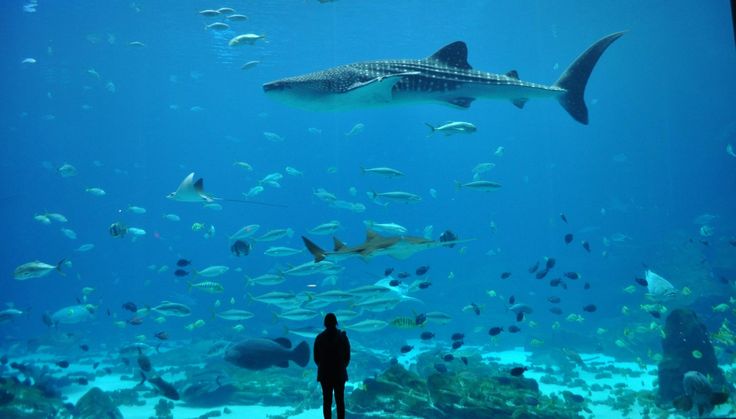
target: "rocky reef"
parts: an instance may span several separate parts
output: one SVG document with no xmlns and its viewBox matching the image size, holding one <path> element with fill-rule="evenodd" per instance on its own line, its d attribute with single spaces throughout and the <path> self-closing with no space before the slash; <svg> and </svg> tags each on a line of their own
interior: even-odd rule
<svg viewBox="0 0 736 419">
<path fill-rule="evenodd" d="M 85 395 L 80 398 L 75 407 L 74 419 L 95 419 L 100 418 L 119 419 L 123 419 L 123 416 L 109 395 L 96 386 L 88 391 Z"/>
<path fill-rule="evenodd" d="M 677 397 L 683 394 L 683 377 L 687 371 L 697 371 L 711 378 L 711 384 L 714 389 L 726 389 L 728 385 L 723 372 L 718 365 L 713 345 L 706 327 L 692 310 L 686 309 L 675 309 L 667 317 L 664 330 L 665 336 L 662 341 L 663 357 L 658 366 L 658 404 L 668 405 Z"/>
<path fill-rule="evenodd" d="M 351 417 L 360 418 L 394 417 L 431 419 L 452 417 L 475 418 L 503 417 L 514 418 L 541 418 L 548 419 L 578 417 L 580 411 L 586 409 L 584 399 L 580 397 L 551 398 L 540 394 L 536 381 L 522 377 L 515 377 L 490 365 L 475 362 L 473 368 L 455 367 L 447 371 L 428 371 L 426 376 L 409 371 L 396 363 L 374 378 L 366 379 L 361 386 L 353 391 L 347 403 Z"/>
</svg>

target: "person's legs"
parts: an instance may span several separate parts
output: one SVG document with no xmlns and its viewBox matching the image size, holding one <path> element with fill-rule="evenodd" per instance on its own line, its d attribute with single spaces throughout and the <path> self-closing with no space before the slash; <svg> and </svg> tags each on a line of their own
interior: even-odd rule
<svg viewBox="0 0 736 419">
<path fill-rule="evenodd" d="M 333 384 L 325 381 L 321 381 L 320 383 L 322 387 L 323 399 L 323 413 L 324 419 L 331 419 L 332 398 L 333 388 Z"/>
<path fill-rule="evenodd" d="M 345 409 L 344 392 L 345 382 L 334 383 L 335 403 L 336 403 L 337 419 L 345 419 Z"/>
</svg>

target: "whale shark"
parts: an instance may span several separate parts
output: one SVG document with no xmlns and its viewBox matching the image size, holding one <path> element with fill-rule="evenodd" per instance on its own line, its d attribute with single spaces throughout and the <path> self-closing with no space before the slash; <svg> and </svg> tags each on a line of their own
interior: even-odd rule
<svg viewBox="0 0 736 419">
<path fill-rule="evenodd" d="M 584 91 L 594 67 L 603 53 L 624 32 L 617 32 L 604 37 L 596 42 L 580 55 L 562 74 L 554 84 L 547 85 L 521 80 L 516 69 L 503 74 L 488 73 L 474 69 L 467 62 L 468 50 L 466 42 L 458 41 L 448 44 L 427 58 L 367 61 L 344 65 L 302 75 L 280 79 L 263 85 L 264 92 L 273 99 L 294 107 L 318 111 L 347 110 L 396 104 L 427 102 L 438 102 L 462 109 L 468 109 L 477 98 L 503 99 L 511 102 L 520 109 L 531 99 L 556 99 L 575 121 L 588 125 L 588 110 L 584 100 Z"/>
</svg>

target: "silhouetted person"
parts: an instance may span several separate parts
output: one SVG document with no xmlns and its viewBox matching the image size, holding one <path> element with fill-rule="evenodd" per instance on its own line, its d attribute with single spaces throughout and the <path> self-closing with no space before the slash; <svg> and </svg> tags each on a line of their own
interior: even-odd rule
<svg viewBox="0 0 736 419">
<path fill-rule="evenodd" d="M 334 394 L 338 419 L 345 419 L 344 386 L 348 378 L 347 367 L 350 361 L 350 343 L 345 332 L 337 329 L 337 320 L 335 314 L 329 312 L 324 319 L 325 330 L 316 337 L 314 345 L 314 360 L 318 367 L 318 373 L 317 380 L 321 383 L 323 394 L 323 414 L 325 419 L 331 419 L 331 411 L 333 390 Z"/>
</svg>

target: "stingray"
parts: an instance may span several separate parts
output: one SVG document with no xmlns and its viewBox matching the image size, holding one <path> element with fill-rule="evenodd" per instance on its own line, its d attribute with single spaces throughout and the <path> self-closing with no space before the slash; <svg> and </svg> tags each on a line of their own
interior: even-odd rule
<svg viewBox="0 0 736 419">
<path fill-rule="evenodd" d="M 219 198 L 216 198 L 204 191 L 203 179 L 200 178 L 194 182 L 194 172 L 192 172 L 182 181 L 176 191 L 169 194 L 166 198 L 181 202 L 201 202 L 210 203 Z"/>
<path fill-rule="evenodd" d="M 286 207 L 284 205 L 245 200 L 233 199 L 228 199 L 216 197 L 204 191 L 204 187 L 203 178 L 199 178 L 195 182 L 194 178 L 195 174 L 193 171 L 181 182 L 176 191 L 173 192 L 167 195 L 167 198 L 175 201 L 184 202 L 188 202 L 211 203 L 215 201 L 221 201 L 245 203 L 276 207 Z"/>
</svg>

